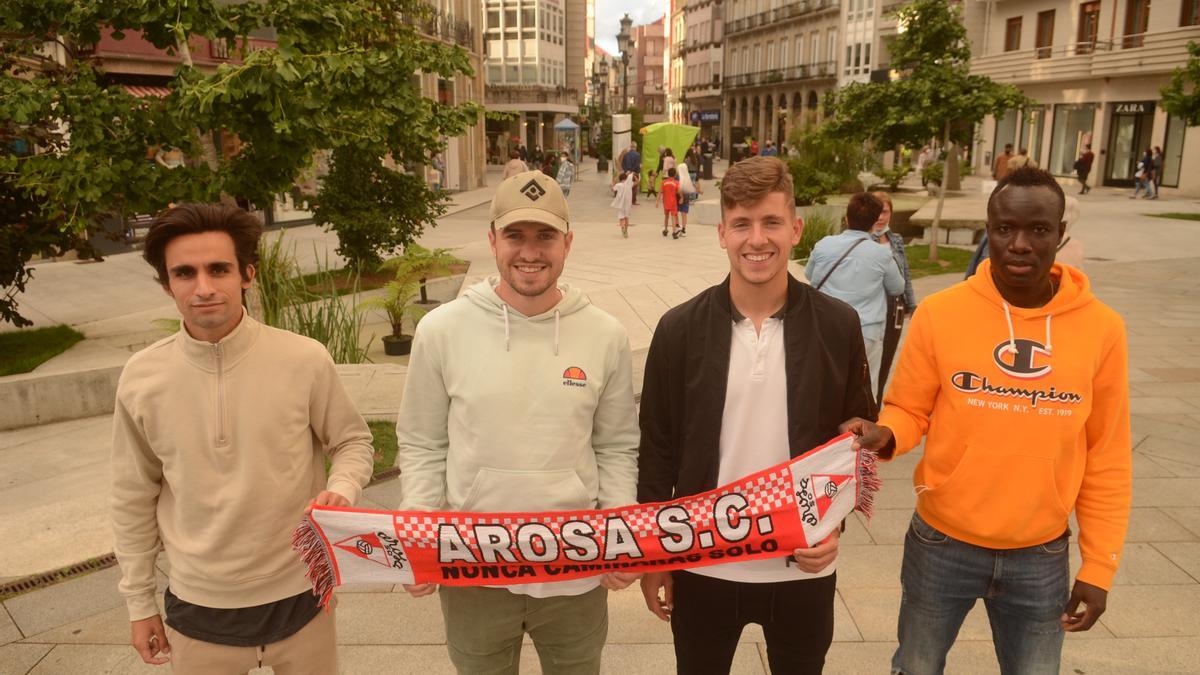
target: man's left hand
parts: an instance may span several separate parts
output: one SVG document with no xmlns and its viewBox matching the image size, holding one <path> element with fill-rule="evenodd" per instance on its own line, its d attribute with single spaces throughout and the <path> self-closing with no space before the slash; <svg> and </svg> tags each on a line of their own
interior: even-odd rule
<svg viewBox="0 0 1200 675">
<path fill-rule="evenodd" d="M 1064 612 L 1060 618 L 1063 630 L 1067 632 L 1082 632 L 1090 629 L 1104 612 L 1106 608 L 1107 591 L 1091 584 L 1076 580 Z M 1083 612 L 1078 611 L 1081 603 L 1086 606 Z"/>
<path fill-rule="evenodd" d="M 601 586 L 609 590 L 614 591 L 625 589 L 644 575 L 641 573 L 631 573 L 613 572 L 605 574 L 601 577 Z"/>
<path fill-rule="evenodd" d="M 801 570 L 807 573 L 817 573 L 825 569 L 837 559 L 840 530 L 836 529 L 825 540 L 808 549 L 796 549 L 793 554 L 793 558 Z"/>
<path fill-rule="evenodd" d="M 326 490 L 321 492 L 313 499 L 305 510 L 305 515 L 310 515 L 314 506 L 324 506 L 347 507 L 351 506 L 350 502 L 343 496 L 335 492 Z"/>
</svg>

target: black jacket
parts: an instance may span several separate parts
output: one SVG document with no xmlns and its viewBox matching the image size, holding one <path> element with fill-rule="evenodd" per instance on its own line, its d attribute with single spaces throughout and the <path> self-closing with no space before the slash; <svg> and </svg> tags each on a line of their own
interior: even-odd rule
<svg viewBox="0 0 1200 675">
<path fill-rule="evenodd" d="M 658 323 L 648 354 L 641 400 L 638 498 L 641 503 L 662 501 L 699 493 L 717 487 L 719 464 L 719 442 L 729 366 L 733 316 L 728 279 L 667 312 Z M 787 386 L 788 429 L 791 457 L 795 457 L 838 435 L 838 425 L 853 416 L 875 419 L 876 407 L 871 394 L 868 367 L 858 316 L 849 305 L 824 295 L 789 276 L 788 297 L 783 313 Z"/>
</svg>

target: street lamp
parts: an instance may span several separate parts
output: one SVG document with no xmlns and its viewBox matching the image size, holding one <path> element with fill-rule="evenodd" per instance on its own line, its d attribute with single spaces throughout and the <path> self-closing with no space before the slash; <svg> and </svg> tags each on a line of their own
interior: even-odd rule
<svg viewBox="0 0 1200 675">
<path fill-rule="evenodd" d="M 623 102 L 624 110 L 628 110 L 628 84 L 627 71 L 629 62 L 635 45 L 635 41 L 632 37 L 630 30 L 632 25 L 632 18 L 626 13 L 620 20 L 620 30 L 617 36 L 617 40 L 618 48 L 621 53 L 621 58 L 623 69 L 622 77 L 623 93 Z"/>
<path fill-rule="evenodd" d="M 607 114 L 606 96 L 609 84 L 609 68 L 607 60 L 600 60 L 599 67 L 599 77 L 602 83 L 601 92 L 601 109 Z"/>
</svg>

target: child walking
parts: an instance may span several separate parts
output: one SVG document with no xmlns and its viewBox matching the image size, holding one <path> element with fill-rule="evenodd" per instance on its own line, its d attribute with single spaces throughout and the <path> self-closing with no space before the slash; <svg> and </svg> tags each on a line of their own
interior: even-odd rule
<svg viewBox="0 0 1200 675">
<path fill-rule="evenodd" d="M 677 176 L 677 170 L 673 167 L 667 170 L 667 176 L 662 183 L 662 201 L 664 212 L 664 225 L 662 233 L 666 238 L 669 222 L 671 227 L 672 238 L 679 239 L 678 202 L 680 185 Z"/>
<path fill-rule="evenodd" d="M 623 237 L 628 239 L 628 232 L 629 218 L 632 207 L 633 192 L 637 174 L 622 172 L 612 187 L 615 197 L 609 205 L 617 210 L 618 222 Z"/>
</svg>

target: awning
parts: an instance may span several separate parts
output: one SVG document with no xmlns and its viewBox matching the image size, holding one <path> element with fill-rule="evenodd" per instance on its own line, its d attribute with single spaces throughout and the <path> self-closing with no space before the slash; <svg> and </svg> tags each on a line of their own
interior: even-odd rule
<svg viewBox="0 0 1200 675">
<path fill-rule="evenodd" d="M 579 129 L 580 127 L 569 118 L 564 118 L 553 127 L 557 131 L 574 131 Z"/>
<path fill-rule="evenodd" d="M 159 86 L 151 86 L 131 85 L 125 84 L 121 86 L 131 95 L 138 98 L 146 98 L 150 97 L 163 98 L 170 94 L 170 88 Z"/>
</svg>

